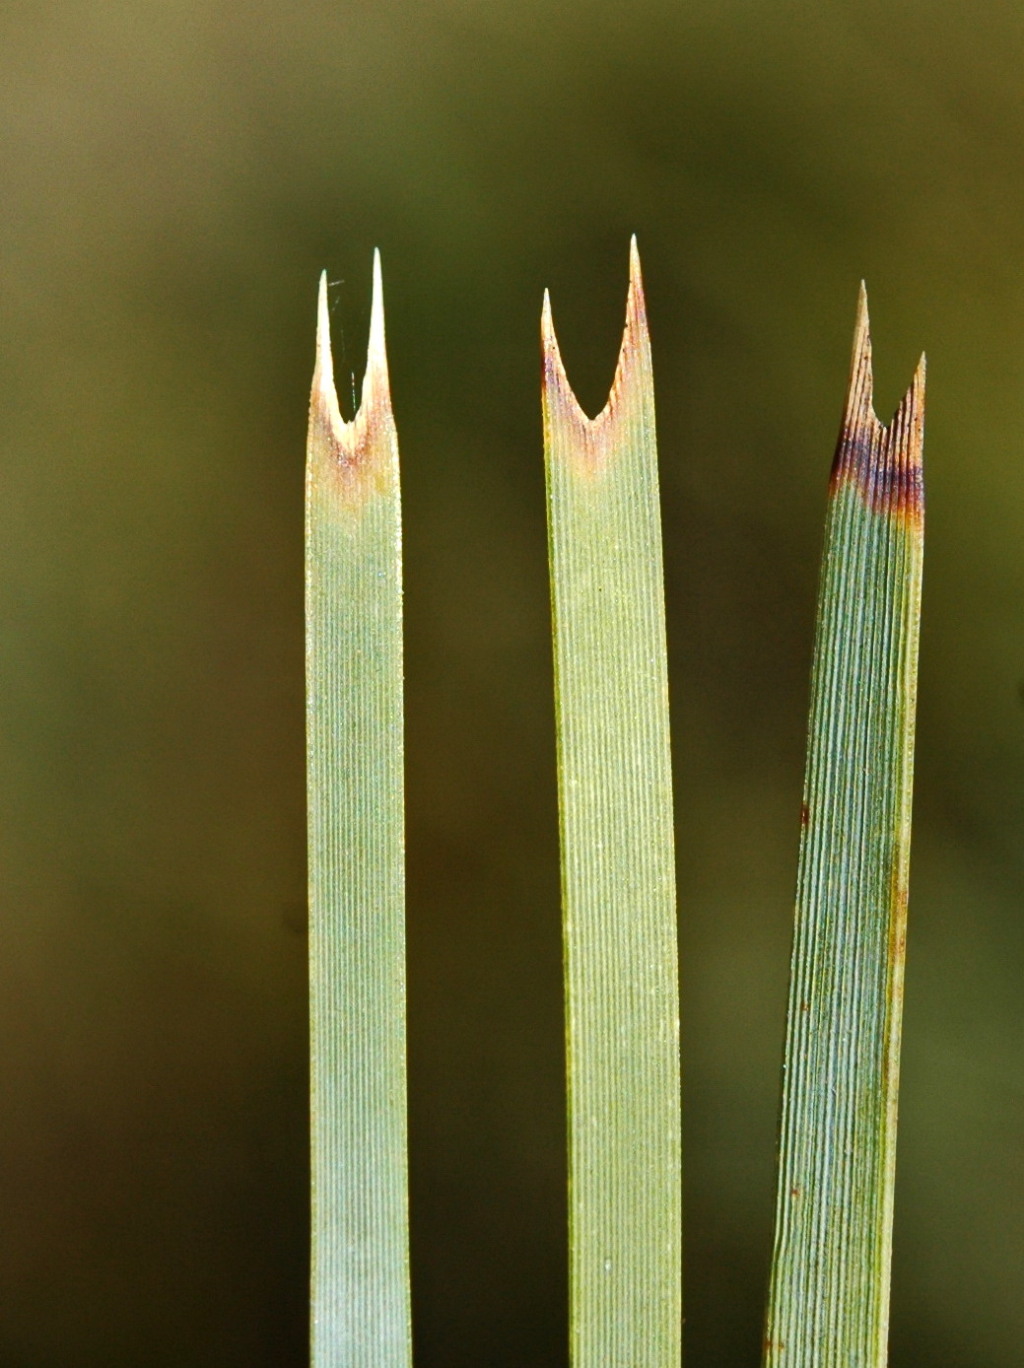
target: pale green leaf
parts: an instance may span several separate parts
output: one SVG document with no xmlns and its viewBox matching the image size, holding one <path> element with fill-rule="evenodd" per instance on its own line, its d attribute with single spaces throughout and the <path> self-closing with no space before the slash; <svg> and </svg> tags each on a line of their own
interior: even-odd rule
<svg viewBox="0 0 1024 1368">
<path fill-rule="evenodd" d="M 312 1368 L 406 1368 L 411 1361 L 408 1262 L 406 1121 L 401 530 L 397 441 L 388 385 L 379 259 L 375 258 L 370 340 L 360 407 L 352 423 L 343 422 L 334 388 L 325 280 L 321 279 L 316 364 L 311 398 L 306 480 L 306 628 L 310 942 L 312 1201 Z"/>
<path fill-rule="evenodd" d="M 592 422 L 582 413 L 565 376 L 545 297 L 543 401 L 553 613 L 566 988 L 569 1118 L 571 1351 L 574 1368 L 678 1368 L 681 1339 L 681 1200 L 677 956 L 671 779 L 661 537 L 651 359 L 639 263 L 633 242 L 626 325 L 615 379 L 605 410 Z"/>
</svg>

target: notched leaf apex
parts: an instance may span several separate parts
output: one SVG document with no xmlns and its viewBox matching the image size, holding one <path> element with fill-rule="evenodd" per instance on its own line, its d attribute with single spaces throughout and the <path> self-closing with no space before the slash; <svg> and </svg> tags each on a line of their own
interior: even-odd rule
<svg viewBox="0 0 1024 1368">
<path fill-rule="evenodd" d="M 833 492 L 848 483 L 854 484 L 872 510 L 919 523 L 923 513 L 923 484 L 922 463 L 925 377 L 925 359 L 922 355 L 910 386 L 888 427 L 880 422 L 874 410 L 872 352 L 866 288 L 862 280 L 859 291 L 846 405 L 833 465 L 831 484 Z"/>
<path fill-rule="evenodd" d="M 639 254 L 634 234 L 630 246 L 629 282 L 624 329 L 615 372 L 608 398 L 602 410 L 592 419 L 583 411 L 568 380 L 553 323 L 549 292 L 545 290 L 542 313 L 543 401 L 546 428 L 551 436 L 558 428 L 568 428 L 571 435 L 569 446 L 576 458 L 593 470 L 612 454 L 612 438 L 618 417 L 624 408 L 643 397 L 650 388 L 650 346 Z"/>
<path fill-rule="evenodd" d="M 359 502 L 366 494 L 387 484 L 397 461 L 397 446 L 391 404 L 386 352 L 382 280 L 379 251 L 374 254 L 371 314 L 367 360 L 359 406 L 351 422 L 346 422 L 341 414 L 334 383 L 326 273 L 322 273 L 319 286 L 316 355 L 311 397 L 307 449 L 308 479 L 313 483 L 334 477 L 347 502 Z"/>
</svg>

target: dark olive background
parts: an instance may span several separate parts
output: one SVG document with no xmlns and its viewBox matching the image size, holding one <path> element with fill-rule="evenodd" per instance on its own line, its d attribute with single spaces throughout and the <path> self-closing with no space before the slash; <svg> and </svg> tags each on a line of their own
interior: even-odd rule
<svg viewBox="0 0 1024 1368">
<path fill-rule="evenodd" d="M 642 247 L 656 366 L 672 675 L 684 1016 L 687 1346 L 695 1368 L 757 1364 L 771 1215 L 776 1113 L 814 598 L 827 472 L 841 408 L 858 279 L 871 287 L 880 413 L 891 414 L 923 346 L 929 352 L 928 534 L 893 1303 L 893 1368 L 1010 1368 L 1020 1363 L 1024 1315 L 1024 12 L 1014 0 L 564 0 L 289 3 L 285 0 L 4 0 L 0 44 L 0 1368 L 288 1368 L 306 1360 L 307 1174 L 301 518 L 303 449 L 318 270 L 330 271 L 338 375 L 349 394 L 363 367 L 372 247 L 382 249 L 392 382 L 402 445 L 406 542 L 411 1180 L 418 1368 L 564 1365 L 566 1284 L 560 939 L 538 367 L 540 294 L 549 285 L 568 370 L 590 412 L 602 405 L 619 347 L 631 231 Z"/>
</svg>

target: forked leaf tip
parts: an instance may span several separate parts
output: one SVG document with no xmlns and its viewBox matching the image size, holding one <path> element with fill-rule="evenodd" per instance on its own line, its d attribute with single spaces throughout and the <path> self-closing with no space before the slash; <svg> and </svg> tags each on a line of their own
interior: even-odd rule
<svg viewBox="0 0 1024 1368">
<path fill-rule="evenodd" d="M 553 323 L 549 293 L 545 291 L 542 319 L 545 408 L 553 412 L 556 400 L 561 418 L 571 424 L 578 434 L 575 443 L 578 454 L 590 468 L 612 453 L 611 436 L 615 426 L 615 418 L 625 399 L 637 385 L 649 387 L 649 344 L 640 260 L 635 235 L 630 242 L 629 280 L 624 327 L 615 372 L 607 401 L 599 414 L 592 419 L 583 411 L 569 383 L 561 356 Z"/>
<path fill-rule="evenodd" d="M 909 387 L 888 427 L 880 422 L 874 410 L 872 352 L 866 287 L 862 281 L 859 289 L 847 402 L 832 470 L 832 491 L 849 481 L 855 484 L 872 511 L 888 513 L 906 519 L 919 520 L 923 509 L 923 489 L 921 471 L 925 377 L 925 359 L 922 355 Z"/>
<path fill-rule="evenodd" d="M 374 489 L 383 489 L 393 477 L 397 456 L 386 356 L 383 302 L 379 253 L 374 255 L 371 314 L 366 366 L 359 405 L 353 419 L 346 423 L 340 411 L 333 377 L 326 275 L 321 276 L 318 309 L 316 361 L 311 397 L 308 448 L 311 471 L 332 472 L 344 491 L 346 501 L 354 505 Z"/>
</svg>

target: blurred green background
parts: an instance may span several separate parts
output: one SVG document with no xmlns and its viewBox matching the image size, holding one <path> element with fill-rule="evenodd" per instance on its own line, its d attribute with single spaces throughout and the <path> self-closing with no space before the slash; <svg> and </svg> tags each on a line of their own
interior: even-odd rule
<svg viewBox="0 0 1024 1368">
<path fill-rule="evenodd" d="M 893 1368 L 1012 1368 L 1024 1333 L 1024 8 L 1010 0 L 632 0 L 438 0 L 292 4 L 284 0 L 4 0 L 0 39 L 0 1368 L 289 1368 L 306 1360 L 307 1164 L 301 518 L 304 433 L 319 268 L 329 268 L 338 385 L 350 395 L 363 369 L 372 247 L 382 249 L 391 369 L 404 466 L 407 575 L 409 968 L 414 1308 L 419 1368 L 564 1364 L 566 1282 L 560 941 L 538 361 L 540 294 L 549 285 L 567 368 L 587 409 L 603 404 L 622 330 L 629 233 L 638 232 L 648 294 L 659 410 L 678 801 L 684 1028 L 688 1361 L 697 1368 L 756 1366 L 770 1232 L 776 1116 L 813 610 L 827 473 L 842 404 L 858 279 L 870 287 L 881 414 L 891 414 L 923 346 L 929 352 L 929 516 L 893 1302 Z"/>
</svg>

